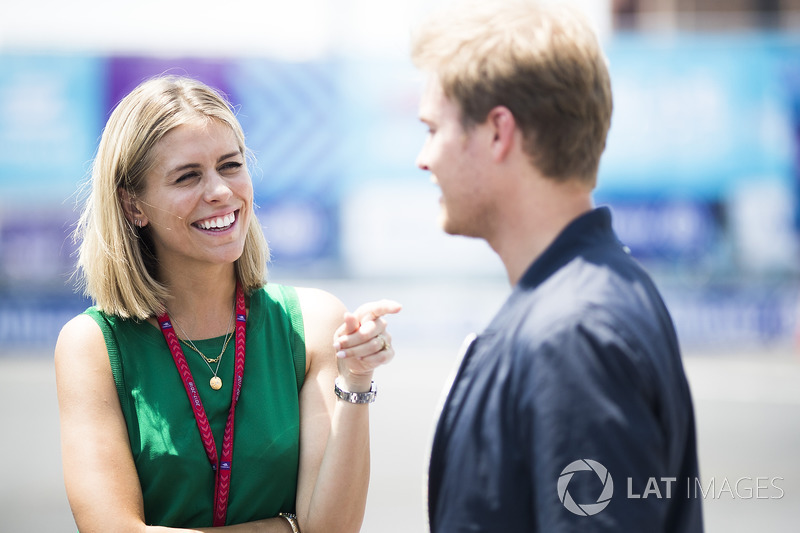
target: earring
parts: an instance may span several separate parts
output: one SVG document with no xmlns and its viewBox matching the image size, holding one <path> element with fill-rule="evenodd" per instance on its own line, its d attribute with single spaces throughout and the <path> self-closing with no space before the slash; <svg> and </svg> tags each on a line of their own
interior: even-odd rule
<svg viewBox="0 0 800 533">
<path fill-rule="evenodd" d="M 137 228 L 141 228 L 142 226 L 141 220 L 137 218 L 134 221 L 134 223 Z"/>
</svg>

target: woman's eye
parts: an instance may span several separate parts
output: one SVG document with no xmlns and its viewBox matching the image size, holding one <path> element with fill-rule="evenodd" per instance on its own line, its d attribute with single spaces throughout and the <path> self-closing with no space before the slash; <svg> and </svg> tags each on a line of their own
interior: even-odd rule
<svg viewBox="0 0 800 533">
<path fill-rule="evenodd" d="M 235 171 L 239 169 L 243 166 L 242 163 L 233 161 L 232 162 L 228 162 L 222 165 L 221 170 L 222 171 Z"/>
<path fill-rule="evenodd" d="M 196 172 L 189 172 L 187 173 L 182 175 L 177 178 L 176 183 L 181 183 L 196 177 L 200 175 Z"/>
</svg>

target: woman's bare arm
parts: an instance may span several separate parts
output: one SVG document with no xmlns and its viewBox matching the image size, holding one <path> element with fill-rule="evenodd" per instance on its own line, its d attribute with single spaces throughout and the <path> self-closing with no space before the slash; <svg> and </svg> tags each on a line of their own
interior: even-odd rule
<svg viewBox="0 0 800 533">
<path fill-rule="evenodd" d="M 337 399 L 333 391 L 335 378 L 339 375 L 343 381 L 343 385 L 353 391 L 368 391 L 374 368 L 391 358 L 382 354 L 369 361 L 338 359 L 333 344 L 334 336 L 346 329 L 342 322 L 352 322 L 349 327 L 358 329 L 361 325 L 352 313 L 347 320 L 344 306 L 340 301 L 326 292 L 312 289 L 298 289 L 305 323 L 308 369 L 300 397 L 301 421 L 300 469 L 298 483 L 297 509 L 300 528 L 303 533 L 358 533 L 363 520 L 368 488 L 370 467 L 369 405 L 348 403 Z M 371 353 L 377 351 L 374 336 L 385 331 L 385 322 L 372 314 L 363 313 L 365 335 L 353 332 L 349 343 Z M 371 305 L 376 314 L 399 312 L 399 304 L 390 301 L 383 307 L 378 303 Z"/>
</svg>

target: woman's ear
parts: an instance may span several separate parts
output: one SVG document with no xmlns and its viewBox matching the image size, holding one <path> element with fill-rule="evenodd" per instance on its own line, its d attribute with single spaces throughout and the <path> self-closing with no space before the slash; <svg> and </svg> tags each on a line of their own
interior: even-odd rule
<svg viewBox="0 0 800 533">
<path fill-rule="evenodd" d="M 127 189 L 121 187 L 118 188 L 118 192 L 125 217 L 129 222 L 137 227 L 141 228 L 147 225 L 148 221 L 146 216 L 138 206 L 138 203 L 134 195 Z"/>
</svg>

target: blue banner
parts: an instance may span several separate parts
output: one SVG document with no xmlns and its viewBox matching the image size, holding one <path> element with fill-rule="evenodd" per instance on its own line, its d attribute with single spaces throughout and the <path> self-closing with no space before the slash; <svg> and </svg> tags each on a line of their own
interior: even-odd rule
<svg viewBox="0 0 800 533">
<path fill-rule="evenodd" d="M 62 203 L 72 196 L 89 173 L 90 165 L 103 124 L 104 62 L 98 58 L 73 56 L 15 55 L 0 55 L 0 189 L 0 206 L 14 206 L 21 200 L 36 199 L 37 205 Z"/>
<path fill-rule="evenodd" d="M 606 151 L 602 160 L 599 179 L 600 191 L 608 196 L 673 197 L 712 199 L 723 197 L 732 185 L 739 181 L 768 178 L 793 179 L 797 142 L 794 133 L 799 118 L 791 112 L 800 97 L 800 38 L 759 35 L 729 37 L 672 35 L 649 38 L 638 36 L 616 37 L 608 51 L 614 96 L 614 112 Z"/>
</svg>

